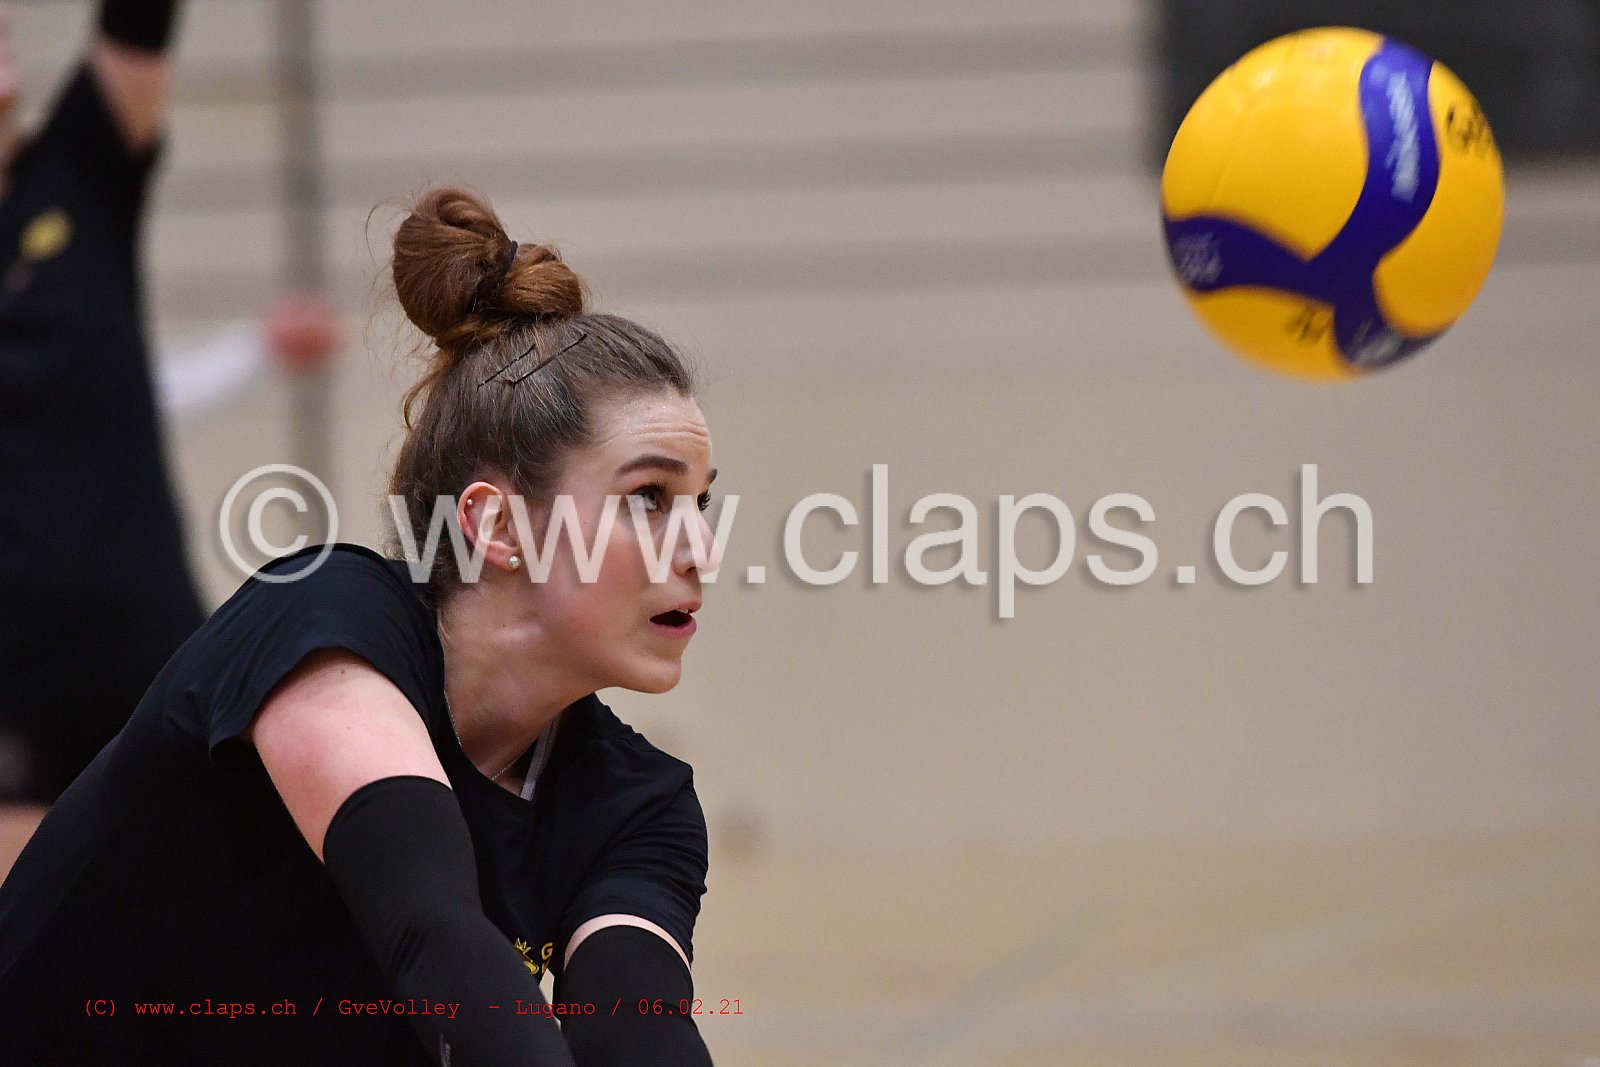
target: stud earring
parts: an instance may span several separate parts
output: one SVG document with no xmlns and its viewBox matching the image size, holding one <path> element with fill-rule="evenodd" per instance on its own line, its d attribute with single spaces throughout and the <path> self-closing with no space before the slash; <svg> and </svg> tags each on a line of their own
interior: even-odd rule
<svg viewBox="0 0 1600 1067">
<path fill-rule="evenodd" d="M 520 557 L 516 555 L 511 555 L 508 560 L 508 566 L 514 571 L 520 567 Z"/>
</svg>

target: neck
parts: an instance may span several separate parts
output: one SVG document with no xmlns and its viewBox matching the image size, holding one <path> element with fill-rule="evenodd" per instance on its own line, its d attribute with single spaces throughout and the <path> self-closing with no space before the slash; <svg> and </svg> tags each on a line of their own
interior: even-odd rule
<svg viewBox="0 0 1600 1067">
<path fill-rule="evenodd" d="M 564 709 L 594 690 L 552 666 L 561 662 L 545 627 L 520 613 L 518 603 L 490 581 L 460 589 L 442 602 L 437 619 L 445 664 L 445 689 L 454 727 L 464 753 L 485 776 L 503 781 L 541 734 Z"/>
</svg>

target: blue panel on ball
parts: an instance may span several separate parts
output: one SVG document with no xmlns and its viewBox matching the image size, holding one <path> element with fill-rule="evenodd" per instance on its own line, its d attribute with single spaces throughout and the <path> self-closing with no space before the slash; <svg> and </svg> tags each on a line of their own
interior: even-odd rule
<svg viewBox="0 0 1600 1067">
<path fill-rule="evenodd" d="M 1333 295 L 1335 337 L 1342 356 L 1355 367 L 1376 367 L 1395 362 L 1434 339 L 1404 337 L 1381 314 L 1374 286 L 1374 273 L 1381 259 L 1415 229 L 1431 206 L 1441 168 L 1427 93 L 1433 61 L 1405 45 L 1388 39 L 1363 67 L 1359 93 L 1369 145 L 1369 165 L 1364 187 L 1345 227 L 1309 265 Z"/>
<path fill-rule="evenodd" d="M 1163 217 L 1167 247 L 1174 272 L 1192 292 L 1208 293 L 1236 286 L 1265 287 L 1299 294 L 1331 304 L 1335 293 L 1328 284 L 1327 272 L 1318 270 L 1283 245 L 1240 222 L 1218 216 L 1200 215 L 1177 220 Z"/>
</svg>

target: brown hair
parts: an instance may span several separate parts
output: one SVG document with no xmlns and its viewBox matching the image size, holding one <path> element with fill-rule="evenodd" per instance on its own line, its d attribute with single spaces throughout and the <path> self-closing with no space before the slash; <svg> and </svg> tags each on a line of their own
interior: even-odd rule
<svg viewBox="0 0 1600 1067">
<path fill-rule="evenodd" d="M 617 316 L 587 312 L 585 284 L 553 248 L 532 243 L 515 246 L 486 200 L 459 188 L 441 187 L 424 193 L 401 224 L 393 242 L 393 280 L 406 317 L 433 340 L 426 374 L 407 392 L 403 407 L 408 432 L 391 475 L 389 493 L 404 498 L 415 545 L 423 546 L 436 500 L 457 494 L 475 479 L 494 471 L 510 478 L 516 491 L 535 503 L 549 495 L 569 453 L 590 443 L 595 404 L 617 397 L 671 390 L 687 398 L 696 395 L 693 371 L 656 333 Z M 428 583 L 435 597 L 460 581 L 453 552 L 441 543 Z"/>
</svg>

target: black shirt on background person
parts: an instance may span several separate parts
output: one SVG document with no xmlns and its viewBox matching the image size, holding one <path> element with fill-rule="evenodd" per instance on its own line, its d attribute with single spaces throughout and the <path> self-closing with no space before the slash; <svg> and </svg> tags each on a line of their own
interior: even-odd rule
<svg viewBox="0 0 1600 1067">
<path fill-rule="evenodd" d="M 41 128 L 10 159 L 0 202 L 0 801 L 51 802 L 119 729 L 162 664 L 204 618 L 186 559 L 184 536 L 162 441 L 143 320 L 138 244 L 158 148 L 156 131 L 165 100 L 163 48 L 171 29 L 173 3 L 105 3 L 98 42 L 63 90 Z"/>
</svg>

